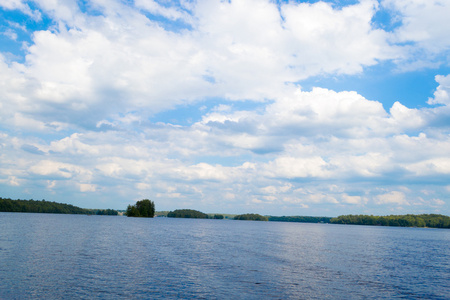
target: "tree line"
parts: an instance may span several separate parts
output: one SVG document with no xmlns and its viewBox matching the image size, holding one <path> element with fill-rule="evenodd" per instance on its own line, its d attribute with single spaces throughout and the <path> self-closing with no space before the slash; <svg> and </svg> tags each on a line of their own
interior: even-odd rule
<svg viewBox="0 0 450 300">
<path fill-rule="evenodd" d="M 336 218 L 333 218 L 329 221 L 334 224 L 343 224 L 366 225 L 391 226 L 412 227 L 421 227 L 444 228 L 450 228 L 450 217 L 444 215 L 436 214 L 426 214 L 416 215 L 409 214 L 405 215 L 376 216 L 370 215 L 343 215 Z"/>
<path fill-rule="evenodd" d="M 36 213 L 44 213 L 67 214 L 76 214 L 99 215 L 118 215 L 117 211 L 110 209 L 103 210 L 99 209 L 84 209 L 73 205 L 54 202 L 43 200 L 23 200 L 19 199 L 15 200 L 8 198 L 0 198 L 0 212 L 13 212 Z"/>
</svg>

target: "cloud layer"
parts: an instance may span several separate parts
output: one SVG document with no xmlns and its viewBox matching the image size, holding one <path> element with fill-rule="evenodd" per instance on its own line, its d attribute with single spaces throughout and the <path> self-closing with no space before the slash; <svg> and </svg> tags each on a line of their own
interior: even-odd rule
<svg viewBox="0 0 450 300">
<path fill-rule="evenodd" d="M 437 87 L 432 97 L 423 100 L 423 107 L 416 108 L 397 102 L 390 107 L 352 91 L 339 92 L 319 87 L 306 91 L 301 88 L 302 79 L 324 76 L 363 76 L 365 68 L 389 61 L 398 70 L 415 70 L 449 63 L 449 30 L 434 28 L 450 8 L 446 3 L 419 5 L 421 1 L 365 1 L 342 7 L 326 2 L 277 4 L 267 1 L 201 1 L 170 6 L 153 1 L 136 1 L 131 5 L 113 1 L 90 1 L 80 7 L 75 0 L 56 4 L 51 1 L 28 2 L 11 0 L 0 4 L 5 11 L 20 11 L 38 24 L 46 17 L 52 20 L 47 30 L 28 30 L 31 41 L 23 44 L 26 53 L 23 62 L 11 59 L 5 51 L 0 57 L 0 184 L 9 196 L 43 198 L 70 202 L 85 207 L 109 207 L 122 209 L 129 203 L 144 197 L 155 200 L 159 209 L 196 208 L 211 212 L 254 212 L 278 214 L 329 215 L 344 213 L 449 212 L 450 144 L 450 74 L 436 74 Z M 402 21 L 390 30 L 383 29 L 374 19 L 382 10 Z M 153 121 L 158 114 L 175 111 L 177 120 Z"/>
</svg>

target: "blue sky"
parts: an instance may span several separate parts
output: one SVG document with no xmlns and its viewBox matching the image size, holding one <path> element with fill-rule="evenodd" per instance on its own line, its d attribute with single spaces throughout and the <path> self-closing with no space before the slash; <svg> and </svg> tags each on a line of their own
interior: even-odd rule
<svg viewBox="0 0 450 300">
<path fill-rule="evenodd" d="M 44 199 L 90 208 L 125 209 L 127 205 L 144 198 L 155 200 L 157 210 L 188 208 L 214 213 L 256 213 L 278 215 L 308 215 L 438 213 L 450 215 L 450 40 L 450 1 L 399 0 L 329 1 L 160 1 L 146 0 L 124 1 L 46 1 L 5 0 L 0 3 L 0 197 Z"/>
</svg>

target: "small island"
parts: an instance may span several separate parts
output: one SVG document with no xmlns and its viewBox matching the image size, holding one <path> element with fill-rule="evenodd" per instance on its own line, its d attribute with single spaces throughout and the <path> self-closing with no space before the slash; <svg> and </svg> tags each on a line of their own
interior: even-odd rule
<svg viewBox="0 0 450 300">
<path fill-rule="evenodd" d="M 153 218 L 155 214 L 155 206 L 154 202 L 148 199 L 144 199 L 140 201 L 137 201 L 135 205 L 128 205 L 125 215 L 128 217 L 138 217 L 149 218 Z"/>
<path fill-rule="evenodd" d="M 173 211 L 172 211 L 167 214 L 167 217 L 172 218 L 189 218 L 204 219 L 208 219 L 209 217 L 208 215 L 202 212 L 196 210 L 188 209 L 178 209 Z"/>
<path fill-rule="evenodd" d="M 250 213 L 246 214 L 236 215 L 234 218 L 234 220 L 242 220 L 259 221 L 269 221 L 269 217 L 260 215 L 258 214 L 251 214 Z"/>
</svg>

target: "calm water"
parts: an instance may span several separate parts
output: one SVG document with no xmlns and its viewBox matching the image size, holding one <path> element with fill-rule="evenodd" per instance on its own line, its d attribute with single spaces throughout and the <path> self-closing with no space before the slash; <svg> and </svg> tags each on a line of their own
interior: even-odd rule
<svg viewBox="0 0 450 300">
<path fill-rule="evenodd" d="M 450 299 L 450 230 L 293 223 L 156 218 L 148 219 L 101 216 L 0 213 L 0 299 L 119 299 L 193 298 L 198 299 L 363 299 L 367 298 Z"/>
</svg>

